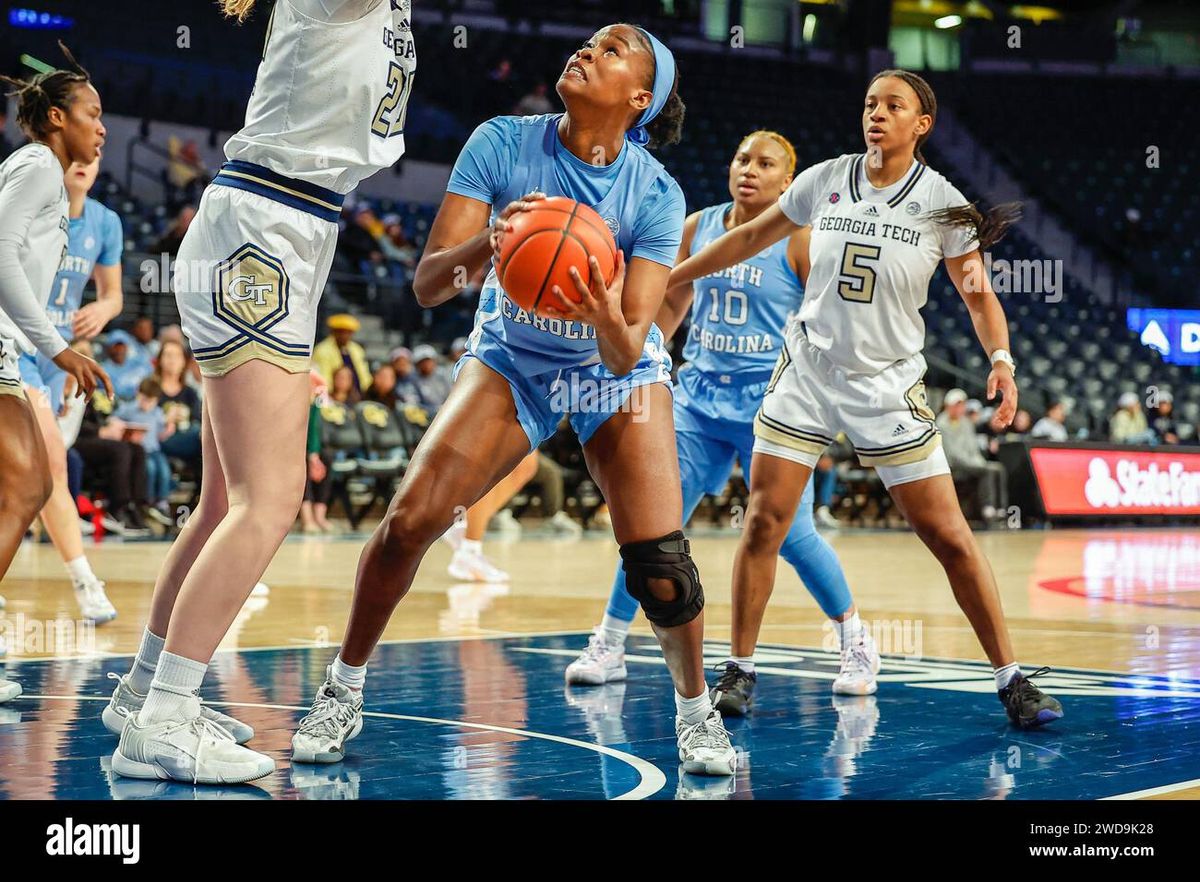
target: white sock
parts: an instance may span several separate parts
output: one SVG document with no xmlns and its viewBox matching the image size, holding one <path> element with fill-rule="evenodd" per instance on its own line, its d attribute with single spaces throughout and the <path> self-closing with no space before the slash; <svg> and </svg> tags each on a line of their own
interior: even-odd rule
<svg viewBox="0 0 1200 882">
<path fill-rule="evenodd" d="M 753 656 L 747 657 L 738 657 L 730 655 L 726 660 L 726 663 L 731 662 L 735 664 L 742 670 L 747 673 L 753 673 L 755 669 L 753 660 Z"/>
<path fill-rule="evenodd" d="M 65 566 L 72 581 L 73 585 L 78 586 L 84 583 L 97 580 L 86 557 L 82 555 L 73 560 L 65 562 Z"/>
<path fill-rule="evenodd" d="M 855 645 L 863 639 L 863 629 L 860 617 L 856 609 L 845 621 L 835 622 L 838 629 L 842 648 Z"/>
<path fill-rule="evenodd" d="M 140 646 L 129 675 L 129 684 L 135 692 L 143 695 L 147 694 L 151 686 L 166 639 L 155 635 L 146 628 L 143 634 Z"/>
<path fill-rule="evenodd" d="M 607 644 L 614 646 L 624 644 L 631 625 L 631 621 L 624 621 L 609 615 L 605 614 L 597 630 Z"/>
<path fill-rule="evenodd" d="M 465 554 L 478 555 L 482 555 L 482 540 L 474 540 L 463 538 L 461 542 L 458 550 Z"/>
<path fill-rule="evenodd" d="M 686 698 L 676 691 L 675 700 L 677 714 L 686 724 L 691 725 L 702 721 L 708 717 L 712 711 L 712 705 L 707 687 L 700 695 L 694 698 Z"/>
<path fill-rule="evenodd" d="M 340 655 L 333 661 L 331 676 L 335 682 L 353 691 L 360 692 L 364 688 L 367 665 L 353 666 L 344 662 Z"/>
<path fill-rule="evenodd" d="M 158 660 L 156 672 L 144 705 L 138 716 L 138 723 L 143 726 L 164 721 L 176 717 L 189 699 L 193 698 L 202 684 L 209 665 L 162 650 Z"/>
<path fill-rule="evenodd" d="M 1020 674 L 1020 669 L 1018 664 L 1014 662 L 999 668 L 994 669 L 994 674 L 997 691 L 1001 690 L 1010 684 L 1013 679 Z"/>
</svg>

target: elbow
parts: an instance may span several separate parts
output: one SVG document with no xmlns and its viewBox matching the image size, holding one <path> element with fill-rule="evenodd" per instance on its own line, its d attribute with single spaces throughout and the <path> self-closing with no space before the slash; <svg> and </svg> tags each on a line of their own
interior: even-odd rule
<svg viewBox="0 0 1200 882">
<path fill-rule="evenodd" d="M 419 305 L 424 308 L 429 308 L 436 305 L 436 291 L 422 262 L 418 265 L 412 281 L 412 287 L 414 295 Z"/>
</svg>

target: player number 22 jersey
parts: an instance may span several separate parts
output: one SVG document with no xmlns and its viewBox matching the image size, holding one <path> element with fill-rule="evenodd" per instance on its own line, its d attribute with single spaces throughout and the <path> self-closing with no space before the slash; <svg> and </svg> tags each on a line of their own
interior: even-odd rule
<svg viewBox="0 0 1200 882">
<path fill-rule="evenodd" d="M 947 207 L 967 204 L 967 199 L 940 174 L 917 160 L 905 175 L 887 188 L 875 189 L 865 175 L 866 154 L 850 154 L 812 166 L 799 175 L 780 199 L 779 207 L 795 225 L 812 224 L 809 250 L 811 266 L 804 302 L 798 314 L 809 341 L 849 374 L 875 374 L 892 364 L 922 352 L 925 326 L 920 311 L 926 302 L 931 277 L 942 258 L 963 256 L 978 247 L 969 228 L 939 224 L 929 214 Z"/>
<path fill-rule="evenodd" d="M 364 178 L 392 165 L 403 155 L 406 112 L 417 66 L 409 0 L 349 0 L 337 5 L 337 17 L 332 19 L 315 0 L 276 0 L 244 125 L 225 145 L 226 158 L 256 163 L 276 172 L 341 193 L 350 193 Z M 362 16 L 347 20 L 360 8 Z"/>
</svg>

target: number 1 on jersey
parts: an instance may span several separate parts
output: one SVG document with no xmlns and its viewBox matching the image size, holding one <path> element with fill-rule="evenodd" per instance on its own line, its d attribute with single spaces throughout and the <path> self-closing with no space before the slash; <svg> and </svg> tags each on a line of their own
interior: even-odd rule
<svg viewBox="0 0 1200 882">
<path fill-rule="evenodd" d="M 414 77 L 403 69 L 399 63 L 392 61 L 389 66 L 387 81 L 388 91 L 377 106 L 371 126 L 372 134 L 385 138 L 403 134 L 407 110 L 407 103 L 412 87 Z M 396 110 L 397 106 L 401 106 L 400 114 L 394 119 L 389 119 L 391 114 Z"/>
</svg>

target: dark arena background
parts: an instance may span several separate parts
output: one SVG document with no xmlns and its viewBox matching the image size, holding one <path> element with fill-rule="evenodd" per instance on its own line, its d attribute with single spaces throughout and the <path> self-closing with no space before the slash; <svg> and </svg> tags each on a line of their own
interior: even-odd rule
<svg viewBox="0 0 1200 882">
<path fill-rule="evenodd" d="M 57 414 L 88 572 L 67 568 L 43 517 L 28 529 L 0 589 L 0 678 L 21 686 L 0 708 L 0 800 L 42 800 L 33 814 L 0 802 L 2 826 L 37 817 L 18 847 L 31 855 L 90 854 L 87 844 L 55 853 L 50 824 L 142 824 L 143 863 L 169 858 L 186 822 L 216 830 L 217 810 L 178 806 L 166 814 L 107 805 L 116 800 L 223 801 L 239 824 L 261 825 L 299 857 L 314 848 L 294 834 L 338 830 L 344 806 L 323 806 L 300 818 L 238 801 L 453 800 L 844 800 L 830 815 L 789 804 L 787 829 L 801 823 L 831 847 L 901 835 L 969 841 L 979 854 L 1053 862 L 1051 846 L 1141 866 L 1184 814 L 1151 802 L 1200 799 L 1200 335 L 1197 101 L 1200 97 L 1200 6 L 1179 0 L 1104 3 L 917 0 L 412 0 L 411 31 L 419 64 L 401 121 L 405 153 L 329 209 L 339 232 L 317 308 L 305 500 L 290 531 L 215 652 L 199 697 L 255 728 L 251 747 L 274 760 L 276 771 L 249 784 L 206 785 L 119 775 L 101 713 L 138 652 L 158 577 L 204 486 L 200 411 L 208 394 L 190 347 L 170 377 L 161 357 L 187 343 L 172 286 L 175 257 L 245 117 L 273 10 L 293 0 L 261 0 L 240 25 L 207 0 L 31 2 L 0 4 L 0 72 L 21 80 L 64 63 L 58 40 L 69 47 L 102 98 L 105 146 L 91 197 L 119 217 L 119 292 L 106 282 L 104 322 L 75 338 L 113 378 L 116 401 L 102 392 Z M 1019 201 L 1022 217 L 982 258 L 1007 321 L 1020 401 L 1009 426 L 986 389 L 991 365 L 968 308 L 940 260 L 923 307 L 926 400 L 920 409 L 939 429 L 961 511 L 994 574 L 1018 662 L 1066 711 L 1062 718 L 1030 731 L 1009 725 L 987 659 L 940 566 L 845 434 L 836 434 L 813 471 L 815 528 L 837 555 L 881 662 L 873 695 L 835 694 L 840 634 L 786 560 L 780 562 L 753 661 L 757 682 L 751 712 L 724 719 L 738 764 L 731 777 L 688 774 L 678 757 L 671 675 L 651 626 L 639 611 L 623 651 L 627 675 L 593 686 L 563 678 L 600 623 L 620 558 L 612 524 L 617 513 L 564 420 L 486 523 L 481 547 L 434 540 L 370 660 L 363 728 L 340 763 L 293 763 L 291 738 L 343 640 L 362 551 L 422 448 L 489 297 L 482 270 L 463 276 L 449 300 L 425 309 L 412 285 L 456 161 L 476 126 L 494 116 L 560 113 L 563 64 L 601 27 L 626 20 L 651 31 L 674 51 L 686 113 L 679 143 L 652 151 L 682 190 L 688 214 L 730 200 L 730 162 L 747 134 L 770 129 L 794 144 L 797 171 L 863 148 L 863 97 L 875 72 L 896 67 L 919 73 L 936 93 L 937 113 L 923 159 L 981 209 Z M 737 461 L 727 481 L 708 487 L 685 528 L 705 592 L 703 658 L 710 688 L 726 675 L 734 622 L 733 567 L 749 518 L 748 462 Z M 595 803 L 527 817 L 585 841 L 610 825 L 663 825 L 671 809 L 632 819 Z M 721 810 L 722 852 L 769 845 L 784 825 L 739 819 L 733 805 Z M 677 370 L 697 319 L 709 317 L 704 280 L 667 350 Z M 1036 801 L 1021 814 L 910 803 L 902 810 L 869 801 Z M 148 445 L 136 411 L 139 394 L 168 416 L 174 437 Z M 0 119 L 0 160 L 24 144 L 15 94 Z M 670 818 L 688 842 L 712 834 L 712 815 Z M 481 823 L 444 805 L 427 807 L 441 823 Z M 733 353 L 741 340 L 734 329 L 703 344 Z M 1136 800 L 1118 812 L 1093 800 Z"/>
</svg>

